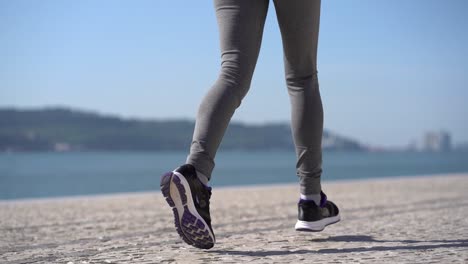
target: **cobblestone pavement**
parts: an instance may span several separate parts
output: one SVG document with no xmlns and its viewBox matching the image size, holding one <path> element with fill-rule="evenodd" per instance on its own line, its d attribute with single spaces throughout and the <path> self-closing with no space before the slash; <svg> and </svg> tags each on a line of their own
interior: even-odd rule
<svg viewBox="0 0 468 264">
<path fill-rule="evenodd" d="M 233 188 L 221 188 L 214 191 L 212 201 L 213 228 L 217 237 L 217 244 L 211 250 L 199 250 L 184 244 L 174 231 L 171 212 L 160 193 L 129 194 L 89 197 L 0 202 L 0 263 L 197 263 L 221 262 L 226 263 L 354 263 L 468 263 L 468 174 L 454 174 L 429 177 L 399 178 L 325 183 L 324 189 L 330 198 L 341 208 L 342 221 L 318 233 L 307 233 L 297 232 L 293 229 L 296 219 L 297 186 L 293 185 Z"/>
</svg>

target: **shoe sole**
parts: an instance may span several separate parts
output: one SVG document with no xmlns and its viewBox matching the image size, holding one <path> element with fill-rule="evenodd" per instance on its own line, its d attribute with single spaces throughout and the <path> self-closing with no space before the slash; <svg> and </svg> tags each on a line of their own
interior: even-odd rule
<svg viewBox="0 0 468 264">
<path fill-rule="evenodd" d="M 310 222 L 298 220 L 295 226 L 295 230 L 297 231 L 314 232 L 318 232 L 323 231 L 326 226 L 336 223 L 340 221 L 340 215 L 335 215 L 337 216 L 324 218 L 320 220 L 312 222 Z"/>
<path fill-rule="evenodd" d="M 161 191 L 168 204 L 172 209 L 174 216 L 174 221 L 177 232 L 184 242 L 195 247 L 203 249 L 208 249 L 213 247 L 215 242 L 214 236 L 204 219 L 199 215 L 194 205 L 190 188 L 188 183 L 184 176 L 177 172 L 168 172 L 161 177 Z"/>
</svg>

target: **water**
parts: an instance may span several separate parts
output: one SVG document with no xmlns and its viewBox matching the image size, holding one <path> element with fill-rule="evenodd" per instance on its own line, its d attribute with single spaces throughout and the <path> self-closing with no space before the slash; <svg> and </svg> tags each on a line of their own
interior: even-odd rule
<svg viewBox="0 0 468 264">
<path fill-rule="evenodd" d="M 11 199 L 66 196 L 159 190 L 159 175 L 179 165 L 186 158 L 186 153 L 178 152 L 149 152 L 89 153 L 0 153 L 0 199 Z M 335 180 L 435 174 L 440 173 L 468 172 L 468 153 L 453 152 L 447 153 L 372 153 L 350 152 L 324 152 L 323 181 Z M 213 186 L 224 186 L 281 183 L 298 182 L 295 173 L 295 156 L 293 152 L 270 151 L 268 152 L 235 151 L 218 153 L 217 163 L 212 182 Z"/>
</svg>

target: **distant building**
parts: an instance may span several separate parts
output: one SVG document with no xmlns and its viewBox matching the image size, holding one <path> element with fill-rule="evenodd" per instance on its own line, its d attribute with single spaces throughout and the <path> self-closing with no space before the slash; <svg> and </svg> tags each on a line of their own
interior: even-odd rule
<svg viewBox="0 0 468 264">
<path fill-rule="evenodd" d="M 424 136 L 424 138 L 423 149 L 427 151 L 438 151 L 436 152 L 445 151 L 450 151 L 451 149 L 451 137 L 449 133 L 444 131 L 439 131 L 441 132 L 427 132 Z"/>
<path fill-rule="evenodd" d="M 58 142 L 54 144 L 54 151 L 59 152 L 64 152 L 71 151 L 71 146 L 67 143 L 62 142 Z"/>
</svg>

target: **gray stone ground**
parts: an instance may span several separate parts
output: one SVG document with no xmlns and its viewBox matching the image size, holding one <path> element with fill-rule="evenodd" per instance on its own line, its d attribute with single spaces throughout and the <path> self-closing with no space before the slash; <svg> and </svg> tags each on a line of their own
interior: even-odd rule
<svg viewBox="0 0 468 264">
<path fill-rule="evenodd" d="M 171 212 L 160 193 L 132 194 L 92 197 L 5 202 L 0 202 L 0 263 L 207 263 L 212 262 L 235 263 L 399 263 L 468 263 L 468 173 L 433 177 L 404 178 L 342 182 L 324 184 L 324 191 L 341 207 L 342 221 L 319 233 L 300 233 L 293 230 L 296 218 L 297 187 L 292 185 L 234 188 L 222 188 L 214 191 L 212 202 L 213 227 L 217 236 L 217 244 L 211 250 L 199 250 L 185 245 L 178 237 L 173 227 Z"/>
</svg>

